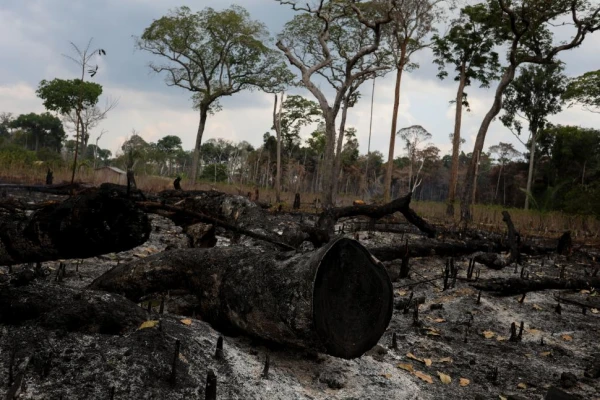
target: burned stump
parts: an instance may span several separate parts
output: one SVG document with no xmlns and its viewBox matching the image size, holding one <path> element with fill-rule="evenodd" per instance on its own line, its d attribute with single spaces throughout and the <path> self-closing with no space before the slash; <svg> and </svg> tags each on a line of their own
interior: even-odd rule
<svg viewBox="0 0 600 400">
<path fill-rule="evenodd" d="M 148 294 L 177 289 L 186 289 L 198 296 L 202 318 L 223 331 L 236 331 L 279 343 L 313 349 L 346 359 L 358 357 L 375 345 L 383 334 L 391 318 L 393 306 L 393 292 L 391 283 L 383 265 L 372 257 L 362 245 L 352 239 L 340 238 L 316 251 L 302 254 L 279 254 L 255 248 L 239 247 L 212 249 L 196 249 L 176 250 L 155 255 L 133 263 L 116 267 L 93 282 L 90 288 L 120 293 L 135 301 Z"/>
</svg>

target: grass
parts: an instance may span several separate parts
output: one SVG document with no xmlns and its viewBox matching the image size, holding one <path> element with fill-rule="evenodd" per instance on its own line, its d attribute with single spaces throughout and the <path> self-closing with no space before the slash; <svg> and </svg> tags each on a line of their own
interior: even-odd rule
<svg viewBox="0 0 600 400">
<path fill-rule="evenodd" d="M 600 220 L 593 216 L 579 215 L 572 215 L 557 211 L 545 212 L 479 204 L 473 207 L 473 227 L 492 232 L 503 232 L 507 229 L 500 213 L 504 210 L 509 211 L 513 222 L 523 236 L 557 237 L 568 230 L 577 241 L 597 241 L 600 230 Z M 0 174 L 0 181 L 7 183 L 40 184 L 45 183 L 46 167 L 12 165 L 8 168 L 3 168 Z M 455 214 L 454 219 L 446 215 L 446 204 L 441 202 L 413 201 L 411 206 L 419 215 L 434 223 L 449 226 L 457 224 L 459 220 L 459 205 L 455 205 Z M 237 185 L 220 182 L 199 182 L 192 186 L 183 180 L 182 185 L 183 190 L 216 190 L 231 194 L 246 196 L 250 192 L 254 195 L 255 185 Z M 173 178 L 147 175 L 137 175 L 135 180 L 139 189 L 150 192 L 156 192 L 173 188 Z M 320 211 L 313 206 L 314 199 L 321 197 L 320 193 L 301 193 L 302 211 L 315 213 Z M 92 169 L 81 169 L 76 176 L 76 181 L 99 184 Z M 54 169 L 54 183 L 70 182 L 71 174 L 69 168 Z M 275 205 L 275 190 L 268 188 L 259 188 L 259 199 Z M 291 209 L 294 199 L 294 192 L 283 192 L 281 198 L 282 209 Z M 339 195 L 337 206 L 351 205 L 357 197 L 350 195 Z"/>
</svg>

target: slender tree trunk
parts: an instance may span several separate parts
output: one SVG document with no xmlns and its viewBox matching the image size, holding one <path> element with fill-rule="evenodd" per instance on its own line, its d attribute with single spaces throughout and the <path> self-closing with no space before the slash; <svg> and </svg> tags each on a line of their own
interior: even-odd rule
<svg viewBox="0 0 600 400">
<path fill-rule="evenodd" d="M 480 158 L 480 152 L 477 152 L 476 159 L 475 173 L 473 183 L 472 201 L 471 205 L 474 205 L 475 203 L 477 187 L 477 182 L 479 174 Z"/>
<path fill-rule="evenodd" d="M 332 110 L 328 110 L 324 115 L 326 123 L 326 134 L 327 140 L 324 157 L 321 170 L 323 190 L 324 199 L 323 200 L 323 207 L 326 209 L 334 206 L 334 182 L 335 178 L 334 175 L 335 141 L 336 134 L 335 117 Z"/>
<path fill-rule="evenodd" d="M 533 124 L 531 131 L 531 139 L 530 154 L 528 175 L 525 200 L 524 209 L 527 210 L 529 209 L 529 199 L 532 194 L 531 190 L 533 178 L 534 168 L 535 154 L 537 134 L 537 127 Z"/>
<path fill-rule="evenodd" d="M 276 178 L 276 202 L 279 203 L 281 202 L 281 116 L 283 105 L 283 98 L 284 94 L 282 93 L 281 97 L 281 101 L 278 114 L 277 111 L 277 95 L 275 95 L 275 98 L 273 114 L 273 120 L 277 138 L 277 155 Z"/>
<path fill-rule="evenodd" d="M 343 104 L 340 124 L 336 146 L 336 150 L 334 166 L 334 178 L 333 182 L 334 184 L 333 188 L 334 198 L 334 202 L 339 190 L 338 185 L 340 180 L 341 168 L 341 164 L 343 145 L 346 121 L 347 117 L 348 105 L 348 95 Z"/>
<path fill-rule="evenodd" d="M 497 200 L 499 190 L 500 182 L 502 175 L 503 168 L 503 164 L 502 162 L 500 169 L 498 177 L 496 189 L 495 193 L 494 200 Z"/>
<path fill-rule="evenodd" d="M 78 153 L 79 143 L 80 131 L 81 117 L 80 115 L 81 111 L 79 108 L 76 113 L 77 117 L 76 132 L 75 146 L 74 153 L 74 159 L 73 163 L 72 172 L 71 185 L 73 184 L 77 168 Z"/>
<path fill-rule="evenodd" d="M 448 202 L 447 207 L 446 214 L 450 216 L 454 216 L 454 205 L 456 197 L 456 193 L 458 178 L 459 160 L 460 138 L 462 115 L 462 102 L 464 90 L 466 82 L 465 66 L 464 63 L 461 65 L 459 86 L 457 91 L 456 102 L 455 123 L 453 137 L 452 159 L 451 166 L 451 172 L 449 186 Z"/>
<path fill-rule="evenodd" d="M 200 150 L 202 142 L 202 138 L 205 128 L 207 118 L 208 114 L 208 106 L 201 105 L 200 110 L 200 120 L 197 132 L 196 142 L 193 154 L 192 165 L 192 169 L 190 177 L 192 184 L 195 184 L 197 178 L 199 161 L 200 157 Z"/>
<path fill-rule="evenodd" d="M 502 97 L 507 87 L 514 78 L 517 63 L 511 63 L 507 68 L 495 92 L 494 102 L 484 118 L 480 127 L 474 145 L 473 155 L 482 153 L 486 135 L 490 125 L 493 120 L 499 113 L 502 107 Z M 474 195 L 473 193 L 474 181 L 476 173 L 477 163 L 475 156 L 472 156 L 465 179 L 461 201 L 461 220 L 464 226 L 472 219 L 470 206 L 472 203 Z"/>
<path fill-rule="evenodd" d="M 581 184 L 584 185 L 585 180 L 586 166 L 587 161 L 584 161 L 583 167 L 582 170 L 582 180 Z"/>
<path fill-rule="evenodd" d="M 391 130 L 388 160 L 385 178 L 384 181 L 384 202 L 390 202 L 390 193 L 393 169 L 393 164 L 395 144 L 397 129 L 397 121 L 400 99 L 400 92 L 402 75 L 405 62 L 407 44 L 403 43 L 401 46 L 401 54 L 397 69 L 395 92 L 394 105 L 393 109 Z"/>
</svg>

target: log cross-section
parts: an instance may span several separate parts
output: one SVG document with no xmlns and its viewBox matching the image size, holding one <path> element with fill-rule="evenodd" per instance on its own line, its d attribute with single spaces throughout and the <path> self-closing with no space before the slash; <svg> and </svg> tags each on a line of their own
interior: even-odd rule
<svg viewBox="0 0 600 400">
<path fill-rule="evenodd" d="M 201 317 L 223 331 L 233 330 L 279 343 L 313 349 L 335 356 L 350 359 L 360 356 L 376 344 L 386 329 L 391 318 L 393 306 L 393 288 L 384 266 L 378 261 L 359 243 L 351 239 L 339 238 L 316 251 L 300 254 L 270 252 L 263 249 L 240 246 L 221 248 L 174 250 L 151 256 L 127 265 L 117 266 L 91 284 L 91 288 L 121 293 L 135 302 L 146 295 L 177 289 L 185 289 L 196 294 L 199 300 Z"/>
</svg>

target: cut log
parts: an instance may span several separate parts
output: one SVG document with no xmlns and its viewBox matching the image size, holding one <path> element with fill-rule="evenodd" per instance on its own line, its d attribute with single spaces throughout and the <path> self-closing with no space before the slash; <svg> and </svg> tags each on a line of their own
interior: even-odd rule
<svg viewBox="0 0 600 400">
<path fill-rule="evenodd" d="M 480 280 L 470 285 L 480 290 L 495 292 L 500 295 L 506 296 L 526 293 L 527 292 L 549 290 L 553 289 L 557 290 L 565 289 L 574 290 L 589 289 L 593 287 L 600 287 L 600 278 L 562 280 L 550 278 L 522 279 L 518 278 L 494 278 L 486 280 Z"/>
<path fill-rule="evenodd" d="M 456 257 L 471 254 L 477 252 L 494 252 L 500 250 L 495 247 L 493 243 L 485 241 L 471 241 L 467 242 L 451 241 L 427 240 L 428 241 L 408 242 L 408 257 L 426 257 L 431 256 Z M 369 247 L 369 251 L 378 259 L 382 261 L 390 261 L 403 258 L 407 253 L 404 245 L 390 246 Z"/>
<path fill-rule="evenodd" d="M 142 244 L 148 239 L 151 228 L 150 223 L 145 213 L 137 208 L 134 202 L 122 197 L 118 192 L 108 189 L 90 189 L 60 203 L 46 205 L 28 217 L 23 214 L 0 215 L 0 265 L 9 265 L 33 262 L 41 262 L 60 259 L 85 258 L 113 252 L 125 251 Z"/>
<path fill-rule="evenodd" d="M 391 318 L 393 306 L 392 285 L 383 265 L 372 257 L 360 243 L 346 238 L 338 238 L 317 251 L 301 254 L 266 252 L 258 248 L 240 247 L 175 250 L 151 256 L 127 265 L 117 266 L 93 282 L 89 288 L 122 293 L 134 302 L 150 294 L 176 289 L 186 289 L 197 295 L 200 305 L 201 317 L 223 331 L 236 331 L 279 343 L 322 351 L 334 356 L 350 359 L 360 356 L 376 344 L 386 329 Z"/>
<path fill-rule="evenodd" d="M 361 215 L 370 217 L 374 219 L 378 219 L 396 212 L 401 212 L 407 220 L 409 222 L 414 225 L 431 238 L 435 237 L 436 233 L 436 228 L 420 217 L 409 207 L 412 196 L 412 192 L 407 195 L 394 200 L 389 203 L 382 205 L 356 205 L 345 207 L 331 208 L 322 212 L 317 223 L 317 227 L 329 232 L 333 231 L 334 225 L 340 218 L 357 216 Z"/>
</svg>

